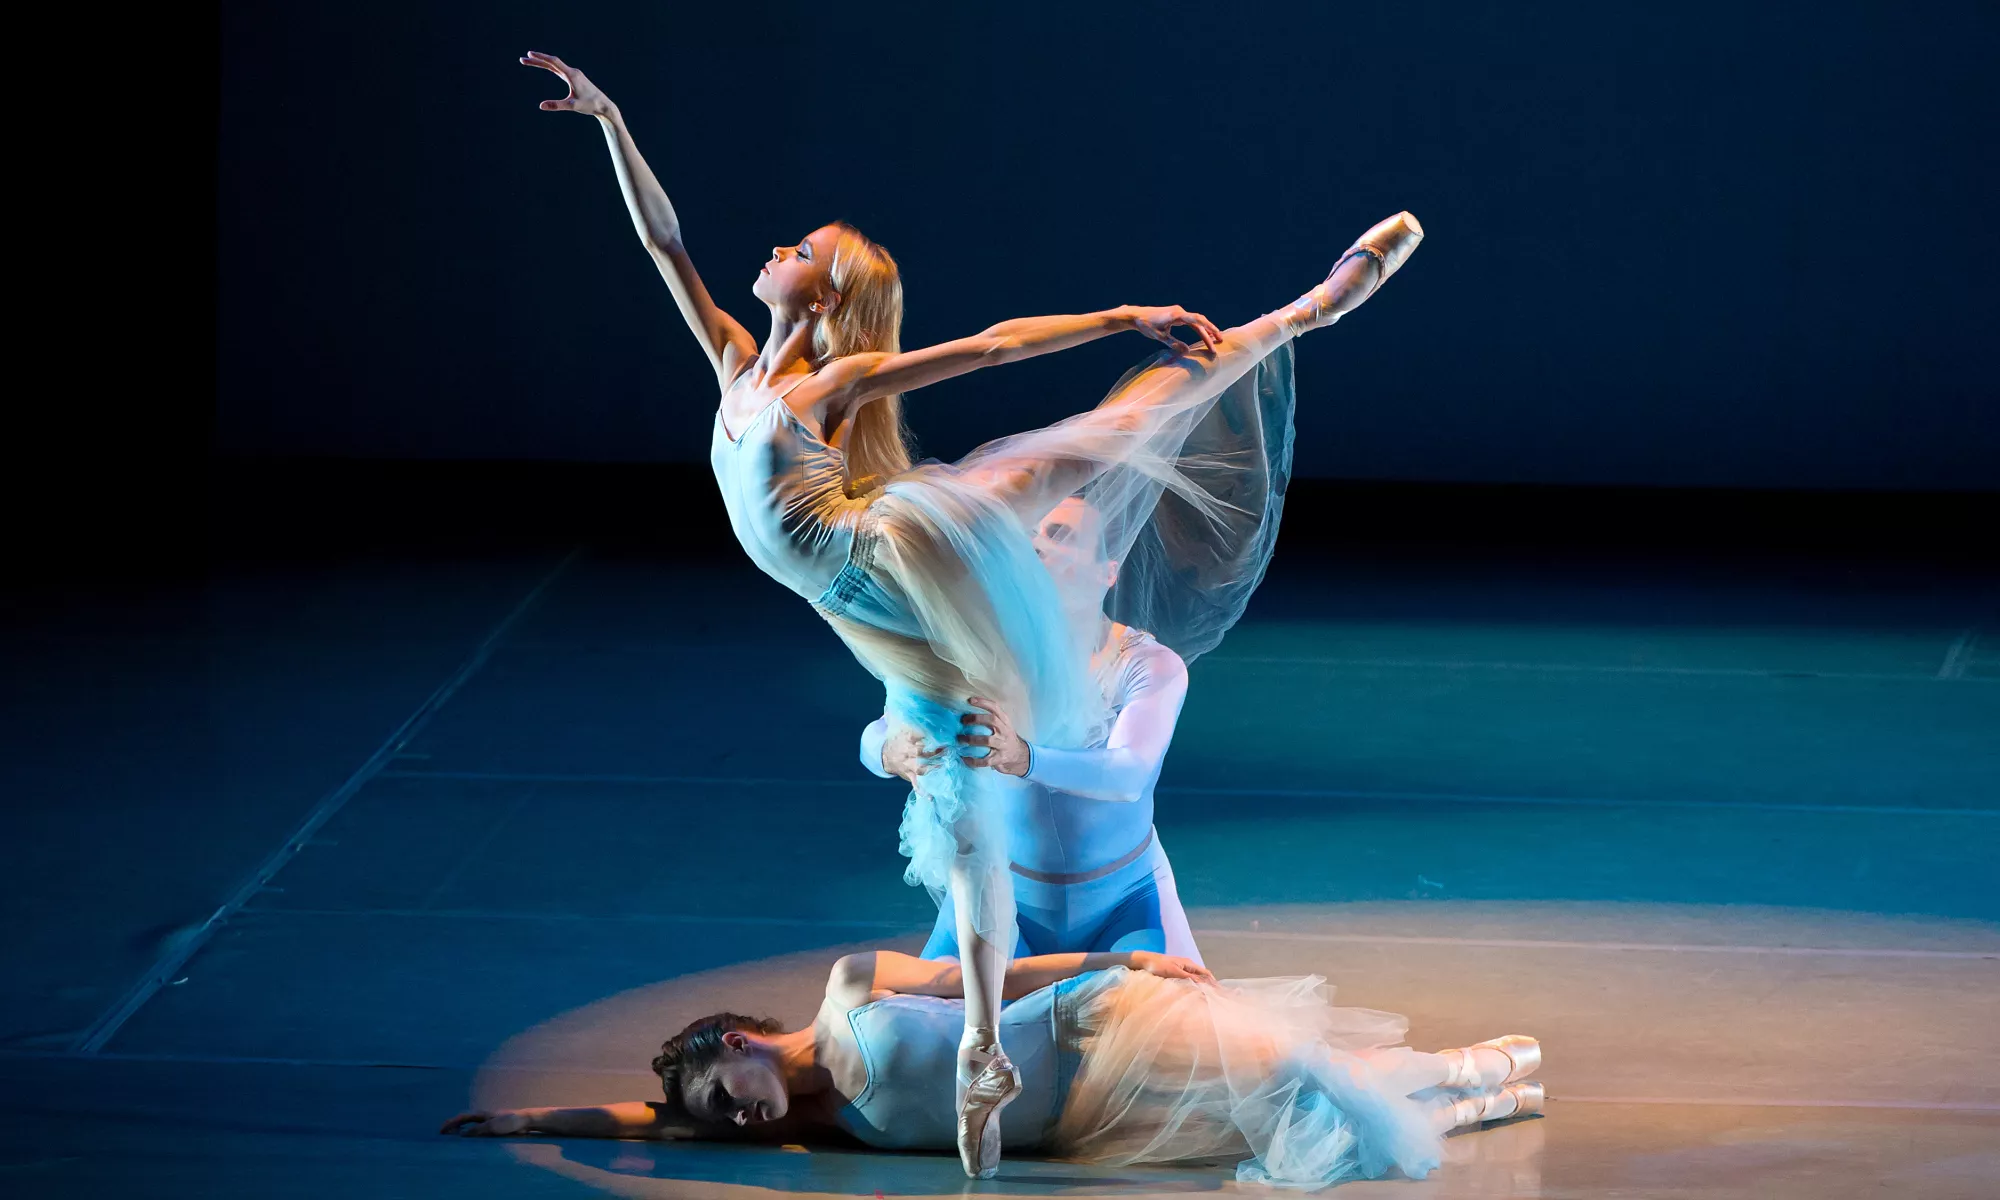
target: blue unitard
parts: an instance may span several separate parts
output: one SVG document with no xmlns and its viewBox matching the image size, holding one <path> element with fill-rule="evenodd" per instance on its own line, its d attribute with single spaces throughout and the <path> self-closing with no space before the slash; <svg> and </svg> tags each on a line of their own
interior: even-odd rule
<svg viewBox="0 0 2000 1200">
<path fill-rule="evenodd" d="M 1105 669 L 1115 717 L 1104 740 L 1089 748 L 1071 751 L 1031 745 L 1026 785 L 1004 792 L 1017 921 L 1016 957 L 1067 952 L 1150 950 L 1199 959 L 1165 851 L 1153 826 L 1155 785 L 1185 697 L 1188 671 L 1180 657 L 1144 632 L 1115 626 Z M 922 957 L 932 960 L 959 957 L 953 902 L 947 894 Z M 864 766 L 884 779 L 883 750 L 890 729 L 886 715 L 863 730 L 859 755 Z"/>
</svg>

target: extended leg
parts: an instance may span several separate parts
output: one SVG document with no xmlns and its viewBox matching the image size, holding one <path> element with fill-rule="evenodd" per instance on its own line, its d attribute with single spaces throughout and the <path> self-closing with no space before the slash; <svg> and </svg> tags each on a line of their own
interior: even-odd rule
<svg viewBox="0 0 2000 1200">
<path fill-rule="evenodd" d="M 1000 1110 L 1021 1092 L 1021 1078 L 1000 1044 L 998 1027 L 1004 984 L 1014 938 L 1012 874 L 1003 849 L 1006 840 L 991 828 L 998 820 L 996 797 L 988 794 L 972 806 L 953 832 L 959 842 L 950 875 L 965 1003 L 965 1022 L 957 1058 L 957 1142 L 963 1168 L 970 1177 L 989 1178 L 996 1174 L 1000 1155 Z"/>
<path fill-rule="evenodd" d="M 1224 333 L 1214 351 L 1166 356 L 1130 376 L 1094 410 L 1046 429 L 1008 439 L 1002 448 L 973 468 L 995 494 L 1005 499 L 1025 525 L 1030 524 L 1109 467 L 1146 453 L 1171 460 L 1206 402 L 1221 394 L 1282 344 L 1308 330 L 1330 325 L 1365 301 L 1406 261 L 1424 235 L 1420 225 L 1406 212 L 1371 227 L 1337 262 L 1326 280 L 1291 304 Z"/>
</svg>

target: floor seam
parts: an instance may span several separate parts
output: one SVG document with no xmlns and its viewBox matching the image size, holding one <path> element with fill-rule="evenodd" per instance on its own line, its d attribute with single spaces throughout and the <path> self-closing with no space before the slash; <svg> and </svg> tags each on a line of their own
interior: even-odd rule
<svg viewBox="0 0 2000 1200">
<path fill-rule="evenodd" d="M 1963 681 L 1975 647 L 1982 637 L 1979 625 L 1968 628 L 1959 636 L 1948 650 L 1944 660 L 1935 676 L 1937 680 Z"/>
<path fill-rule="evenodd" d="M 1640 808 L 1733 809 L 1863 815 L 2000 817 L 2000 809 L 1716 800 L 1611 799 L 1594 797 L 1555 797 L 1493 794 L 1377 791 L 1355 789 L 1203 786 L 1165 783 L 1156 788 L 1159 795 L 1262 796 L 1414 802 Z M 378 773 L 385 779 L 472 782 L 559 783 L 614 786 L 738 785 L 856 789 L 884 787 L 884 781 L 874 778 L 811 779 L 753 776 L 703 776 L 390 769 Z"/>
<path fill-rule="evenodd" d="M 211 938 L 228 918 L 244 908 L 348 801 L 391 760 L 490 657 L 498 642 L 584 551 L 578 545 L 551 569 L 488 633 L 463 663 L 409 715 L 348 779 L 321 799 L 302 822 L 199 926 L 169 947 L 122 997 L 81 1032 L 71 1047 L 75 1054 L 95 1055 Z"/>
<path fill-rule="evenodd" d="M 1409 935 L 1338 934 L 1265 930 L 1201 929 L 1193 931 L 1199 938 L 1321 942 L 1354 944 L 1423 945 L 1622 952 L 1739 954 L 1759 956 L 1840 957 L 2000 962 L 2000 948 L 1967 951 L 1889 948 L 1785 946 L 1684 943 L 1664 943 L 1452 937 Z"/>
</svg>

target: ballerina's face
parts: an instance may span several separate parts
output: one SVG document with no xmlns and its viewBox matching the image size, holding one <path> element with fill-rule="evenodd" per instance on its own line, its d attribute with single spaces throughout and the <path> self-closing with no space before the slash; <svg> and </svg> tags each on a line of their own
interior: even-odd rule
<svg viewBox="0 0 2000 1200">
<path fill-rule="evenodd" d="M 1070 496 L 1045 515 L 1035 533 L 1033 541 L 1037 554 L 1065 592 L 1094 592 L 1093 599 L 1099 601 L 1116 580 L 1117 565 L 1104 557 L 1104 533 L 1102 515 L 1094 506 L 1080 497 Z"/>
<path fill-rule="evenodd" d="M 838 299 L 832 289 L 829 272 L 840 232 L 833 226 L 822 226 L 794 245 L 773 247 L 770 259 L 763 266 L 752 288 L 753 294 L 775 309 L 792 313 L 809 312 L 810 305 Z"/>
<path fill-rule="evenodd" d="M 778 1119 L 789 1111 L 789 1096 L 770 1048 L 755 1036 L 733 1031 L 724 1035 L 724 1051 L 713 1067 L 685 1087 L 683 1098 L 689 1114 L 698 1120 L 743 1126 Z"/>
</svg>

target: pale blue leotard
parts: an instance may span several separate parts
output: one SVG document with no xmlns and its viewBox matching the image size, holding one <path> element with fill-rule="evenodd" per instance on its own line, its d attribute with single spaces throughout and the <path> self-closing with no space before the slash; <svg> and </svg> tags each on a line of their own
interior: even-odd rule
<svg viewBox="0 0 2000 1200">
<path fill-rule="evenodd" d="M 955 1063 L 964 1020 L 963 1001 L 898 994 L 849 1010 L 833 1023 L 835 1035 L 853 1045 L 866 1065 L 867 1087 L 835 1113 L 839 1125 L 867 1145 L 888 1149 L 949 1149 L 955 1145 Z M 1011 1002 L 1000 1017 L 1000 1037 L 1023 1079 L 1024 1091 L 1001 1112 L 1002 1139 L 1010 1149 L 1040 1146 L 1054 1130 L 1080 1058 L 1076 1004 L 1079 991 L 1094 975 L 1069 978 Z"/>
<path fill-rule="evenodd" d="M 1251 1154 L 1238 1166 L 1237 1179 L 1312 1191 L 1348 1178 L 1384 1175 L 1393 1165 L 1419 1179 L 1440 1162 L 1442 1139 L 1429 1119 L 1430 1091 L 1421 1056 L 1399 1047 L 1407 1022 L 1395 1014 L 1331 1006 L 1320 977 L 1224 981 L 1218 988 L 1115 968 L 1075 976 L 1019 998 L 1001 1016 L 1001 1036 L 1020 1069 L 1025 1089 L 1000 1115 L 1007 1147 L 1117 1165 Z M 893 994 L 857 1008 L 822 1014 L 822 1023 L 863 1062 L 866 1083 L 833 1114 L 838 1126 L 872 1148 L 945 1150 L 955 1145 L 954 1063 L 965 1011 L 961 1000 Z"/>
<path fill-rule="evenodd" d="M 848 562 L 868 501 L 846 495 L 845 465 L 839 452 L 807 428 L 783 398 L 804 379 L 797 380 L 732 437 L 718 408 L 712 437 L 711 464 L 733 531 L 744 550 L 762 571 L 808 601 L 818 602 Z"/>
</svg>

